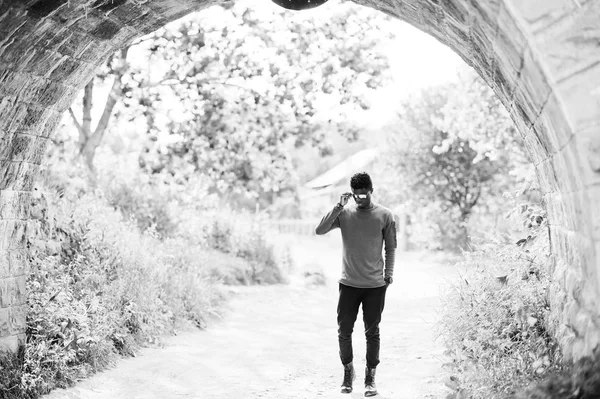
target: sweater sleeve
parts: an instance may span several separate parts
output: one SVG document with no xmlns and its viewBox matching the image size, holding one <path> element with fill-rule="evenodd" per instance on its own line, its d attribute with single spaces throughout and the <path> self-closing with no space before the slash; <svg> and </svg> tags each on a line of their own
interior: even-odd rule
<svg viewBox="0 0 600 399">
<path fill-rule="evenodd" d="M 322 219 L 315 229 L 315 233 L 318 235 L 323 235 L 336 228 L 340 228 L 340 223 L 338 217 L 343 210 L 343 206 L 336 204 L 333 209 L 326 214 Z"/>
<path fill-rule="evenodd" d="M 392 214 L 383 232 L 384 237 L 385 249 L 385 264 L 384 277 L 393 277 L 394 268 L 395 262 L 395 252 L 397 247 L 396 226 L 395 220 Z"/>
</svg>

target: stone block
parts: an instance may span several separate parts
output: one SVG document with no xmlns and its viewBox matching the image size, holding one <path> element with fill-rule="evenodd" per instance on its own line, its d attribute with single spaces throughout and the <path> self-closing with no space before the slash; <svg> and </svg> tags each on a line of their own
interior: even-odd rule
<svg viewBox="0 0 600 399">
<path fill-rule="evenodd" d="M 597 128 L 600 120 L 600 59 L 595 66 L 585 70 L 580 71 L 559 82 L 555 89 L 556 94 L 561 100 L 571 131 L 576 132 L 586 131 L 591 128 Z"/>
<path fill-rule="evenodd" d="M 80 88 L 84 87 L 90 80 L 94 76 L 96 71 L 98 67 L 96 65 L 86 61 L 80 60 L 75 61 L 78 62 L 77 67 L 67 78 L 70 85 Z"/>
<path fill-rule="evenodd" d="M 584 334 L 585 338 L 585 343 L 584 352 L 589 355 L 593 353 L 596 348 L 600 345 L 600 327 L 592 322 L 588 327 Z"/>
<path fill-rule="evenodd" d="M 600 241 L 600 186 L 594 186 L 587 189 L 587 192 L 589 200 L 589 217 L 590 223 L 592 227 L 592 237 L 594 241 Z M 600 252 L 597 251 L 597 255 L 600 262 Z"/>
<path fill-rule="evenodd" d="M 25 333 L 26 327 L 26 318 L 28 309 L 27 305 L 12 306 L 9 311 L 9 326 L 11 335 L 15 335 Z"/>
<path fill-rule="evenodd" d="M 12 276 L 25 276 L 29 271 L 29 267 L 28 250 L 26 249 L 7 250 L 10 267 L 10 272 Z"/>
<path fill-rule="evenodd" d="M 444 6 L 443 11 L 444 9 L 445 17 L 447 23 L 457 26 L 468 27 L 471 23 L 469 8 L 465 2 L 447 2 Z"/>
<path fill-rule="evenodd" d="M 574 151 L 580 155 L 583 166 L 584 180 L 586 185 L 596 185 L 600 184 L 600 122 L 597 126 L 593 126 L 583 131 L 576 133 L 573 145 L 577 148 Z M 599 204 L 600 202 L 600 198 L 598 198 Z"/>
<path fill-rule="evenodd" d="M 582 289 L 582 281 L 581 272 L 574 267 L 571 267 L 566 273 L 565 285 L 565 289 L 568 295 L 570 295 L 574 299 L 574 303 L 578 305 L 570 307 L 570 312 L 572 312 L 568 314 L 569 319 L 568 320 L 569 324 L 575 328 L 578 332 L 578 325 L 576 322 L 577 318 L 580 317 L 580 312 L 579 308 L 580 302 L 578 299 L 580 297 L 580 293 Z"/>
<path fill-rule="evenodd" d="M 536 116 L 538 116 L 548 100 L 552 91 L 551 85 L 537 58 L 534 58 L 532 51 L 529 49 L 523 53 L 523 66 L 520 75 L 520 84 L 526 92 L 528 92 L 535 108 L 539 110 Z"/>
<path fill-rule="evenodd" d="M 65 56 L 53 50 L 49 50 L 38 47 L 28 47 L 28 54 L 34 55 L 18 65 L 15 69 L 23 73 L 37 75 L 43 75 L 54 70 Z"/>
<path fill-rule="evenodd" d="M 26 291 L 25 276 L 20 276 L 18 277 L 12 277 L 0 279 L 0 308 L 7 308 L 24 304 L 26 300 Z M 12 327 L 10 329 L 12 332 Z"/>
<path fill-rule="evenodd" d="M 17 103 L 22 105 L 22 112 L 15 116 L 12 124 L 5 129 L 0 128 L 0 132 L 2 130 L 7 134 L 17 132 L 37 136 L 47 137 L 51 133 L 47 131 L 48 125 L 52 126 L 52 132 L 62 117 L 62 114 L 51 108 L 36 104 L 33 104 Z"/>
<path fill-rule="evenodd" d="M 563 228 L 569 230 L 574 230 L 573 222 L 569 216 L 567 207 L 563 200 L 563 194 L 559 192 L 554 192 L 552 193 L 548 193 L 545 197 L 546 209 L 549 221 L 551 225 Z"/>
<path fill-rule="evenodd" d="M 0 190 L 7 190 L 30 191 L 33 187 L 35 178 L 39 170 L 39 166 L 26 162 L 22 162 L 0 161 Z"/>
<path fill-rule="evenodd" d="M 27 157 L 30 148 L 35 140 L 35 136 L 19 134 L 14 134 L 16 135 L 12 135 L 10 142 L 7 149 L 2 151 L 3 159 L 15 161 L 24 161 Z"/>
<path fill-rule="evenodd" d="M 494 36 L 491 36 L 477 25 L 476 25 L 471 28 L 470 35 L 470 46 L 473 52 L 472 58 L 479 66 L 480 73 L 484 78 L 485 80 L 489 82 L 493 80 L 493 74 L 494 70 L 493 66 L 495 57 L 493 45 Z"/>
<path fill-rule="evenodd" d="M 554 227 L 551 231 L 551 249 L 558 259 L 563 262 L 571 269 L 581 270 L 583 266 L 581 256 L 581 249 L 577 241 L 585 237 L 583 235 L 566 229 L 561 227 Z M 565 280 L 565 286 L 567 283 Z M 570 293 L 567 289 L 567 293 Z"/>
<path fill-rule="evenodd" d="M 150 9 L 158 16 L 162 19 L 169 21 L 178 19 L 188 14 L 192 10 L 199 10 L 204 7 L 204 5 L 188 1 L 165 1 L 163 2 L 152 2 L 147 4 Z M 487 0 L 491 3 L 498 0 Z"/>
<path fill-rule="evenodd" d="M 11 191 L 6 190 L 4 191 L 0 191 L 0 219 L 28 219 L 30 215 L 30 210 L 31 202 L 30 198 L 31 194 L 27 192 Z"/>
<path fill-rule="evenodd" d="M 37 103 L 43 106 L 50 107 L 57 103 L 58 100 L 65 97 L 66 92 L 68 88 L 64 83 L 60 82 L 48 81 L 48 84 L 41 90 L 37 99 Z"/>
<path fill-rule="evenodd" d="M 508 67 L 507 70 L 514 71 L 517 75 L 520 71 L 523 63 L 523 55 L 527 47 L 527 40 L 521 28 L 507 9 L 503 5 L 499 10 L 497 21 L 498 31 L 494 43 L 494 48 L 498 58 Z"/>
<path fill-rule="evenodd" d="M 517 71 L 507 71 L 507 67 L 502 62 L 497 53 L 493 65 L 493 85 L 490 85 L 493 87 L 494 91 L 506 109 L 511 110 L 513 98 L 513 93 L 516 85 L 516 81 L 518 73 Z"/>
<path fill-rule="evenodd" d="M 72 105 L 76 95 L 80 92 L 82 88 L 75 87 L 71 86 L 65 86 L 65 90 L 62 97 L 58 99 L 58 100 L 53 107 L 56 111 L 62 114 Z"/>
<path fill-rule="evenodd" d="M 559 338 L 558 341 L 563 353 L 564 360 L 568 362 L 569 361 L 573 360 L 573 351 L 572 349 L 577 339 L 574 333 L 569 332 Z"/>
<path fill-rule="evenodd" d="M 551 157 L 535 165 L 541 191 L 544 193 L 553 193 L 559 191 L 558 179 Z"/>
<path fill-rule="evenodd" d="M 575 361 L 579 360 L 580 359 L 585 356 L 586 356 L 585 349 L 586 348 L 585 341 L 585 337 L 577 337 L 573 342 L 571 346 L 571 358 Z"/>
<path fill-rule="evenodd" d="M 15 352 L 18 350 L 19 346 L 25 344 L 25 334 L 20 334 L 8 336 L 4 336 L 4 335 L 0 333 L 0 350 L 6 350 L 11 352 Z M 0 321 L 2 316 L 0 313 Z"/>
<path fill-rule="evenodd" d="M 86 53 L 88 47 L 94 46 L 94 40 L 88 36 L 85 32 L 79 31 L 75 29 L 69 29 L 63 33 L 63 39 L 58 46 L 57 51 L 61 54 L 70 56 L 75 59 L 82 59 L 81 56 L 85 51 Z M 57 48 L 54 45 L 53 48 Z"/>
<path fill-rule="evenodd" d="M 25 161 L 38 165 L 41 165 L 45 155 L 48 143 L 49 143 L 49 139 L 44 137 L 37 137 L 30 147 L 28 152 L 29 152 L 28 156 L 25 159 Z"/>
<path fill-rule="evenodd" d="M 0 280 L 6 278 L 10 277 L 14 277 L 11 272 L 10 260 L 8 251 L 4 250 L 0 251 Z"/>
<path fill-rule="evenodd" d="M 28 268 L 27 250 L 20 249 L 22 250 L 0 250 L 0 279 L 21 276 L 26 274 L 29 267 Z"/>
<path fill-rule="evenodd" d="M 9 308 L 0 308 L 0 337 L 4 337 L 8 335 L 9 335 L 10 331 L 9 316 Z"/>
<path fill-rule="evenodd" d="M 600 288 L 600 240 L 594 240 L 593 244 L 594 248 L 594 257 L 592 266 L 593 268 L 595 263 L 596 277 L 596 283 L 599 288 Z"/>
<path fill-rule="evenodd" d="M 75 59 L 71 57 L 66 55 L 62 55 L 59 63 L 55 65 L 54 69 L 46 73 L 44 77 L 54 81 L 62 82 L 66 82 L 74 72 L 78 70 L 83 61 Z"/>
<path fill-rule="evenodd" d="M 526 1 L 514 0 L 507 0 L 514 12 L 525 24 L 529 32 L 535 33 L 549 26 L 553 25 L 557 21 L 573 13 L 577 6 L 570 0 L 530 0 Z"/>
<path fill-rule="evenodd" d="M 11 97 L 16 100 L 26 103 L 34 101 L 38 97 L 38 93 L 44 88 L 47 83 L 45 79 L 33 75 L 28 73 L 16 72 L 9 69 L 3 69 L 0 73 L 0 97 Z"/>
<path fill-rule="evenodd" d="M 19 122 L 24 118 L 27 113 L 28 105 L 24 103 L 16 101 L 16 99 L 9 97 L 5 97 L 0 99 L 0 115 L 2 115 L 2 118 L 0 118 L 0 131 L 4 131 L 6 133 L 10 133 L 16 130 L 15 126 L 18 126 Z"/>
<path fill-rule="evenodd" d="M 559 189 L 563 192 L 568 193 L 581 190 L 585 188 L 582 176 L 581 177 L 582 171 L 581 165 L 576 153 L 573 153 L 571 145 L 567 145 L 554 154 L 551 158 L 557 178 Z"/>
<path fill-rule="evenodd" d="M 29 134 L 17 133 L 10 136 L 6 135 L 0 138 L 0 160 L 7 161 L 23 161 L 36 164 L 40 164 L 45 153 L 48 140 L 46 137 L 39 137 Z"/>
<path fill-rule="evenodd" d="M 576 8 L 567 16 L 558 20 L 537 32 L 533 40 L 538 48 L 543 49 L 540 53 L 546 69 L 557 83 L 571 76 L 588 69 L 600 61 L 600 53 L 598 49 L 598 42 L 600 38 L 600 27 L 598 20 L 600 13 L 600 3 L 596 1 L 590 1 Z"/>
<path fill-rule="evenodd" d="M 27 220 L 11 219 L 6 221 L 4 233 L 3 248 L 10 250 L 22 249 L 26 248 L 27 243 L 28 231 L 28 227 L 29 225 Z"/>
<path fill-rule="evenodd" d="M 138 27 L 143 29 L 146 26 L 148 26 L 154 23 L 157 17 L 149 9 L 143 9 L 128 1 L 127 3 L 123 4 L 111 11 L 111 17 L 112 19 L 137 30 Z"/>
<path fill-rule="evenodd" d="M 534 129 L 529 129 L 526 134 L 524 139 L 524 143 L 529 154 L 531 160 L 534 165 L 537 165 L 542 162 L 549 159 L 550 154 L 551 154 L 545 146 L 541 141 L 538 135 Z"/>
<path fill-rule="evenodd" d="M 514 92 L 513 93 L 513 102 L 511 110 L 508 112 L 513 112 L 516 118 L 520 118 L 525 126 L 529 129 L 532 127 L 538 116 L 541 111 L 535 103 L 530 93 L 523 86 L 520 80 L 517 80 Z"/>
<path fill-rule="evenodd" d="M 106 19 L 97 24 L 90 32 L 90 35 L 99 40 L 110 40 L 114 38 L 119 32 L 122 28 L 122 25 L 116 23 L 108 19 Z"/>
<path fill-rule="evenodd" d="M 26 15 L 26 11 L 22 8 L 18 7 L 11 7 L 13 6 L 7 8 L 3 7 L 3 11 L 0 15 L 0 37 L 10 37 L 16 33 L 17 31 L 21 29 L 23 19 Z"/>
</svg>

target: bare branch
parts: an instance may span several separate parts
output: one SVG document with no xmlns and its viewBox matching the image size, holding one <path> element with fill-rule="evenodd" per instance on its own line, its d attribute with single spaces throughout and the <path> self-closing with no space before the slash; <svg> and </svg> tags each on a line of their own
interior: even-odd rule
<svg viewBox="0 0 600 399">
<path fill-rule="evenodd" d="M 128 68 L 127 62 L 126 60 L 129 47 L 126 47 L 121 50 L 121 63 L 118 67 L 114 69 L 114 80 L 105 104 L 104 109 L 97 126 L 90 138 L 90 144 L 95 148 L 99 145 L 106 130 L 114 108 L 118 100 L 122 95 L 121 84 L 121 80 Z"/>
<path fill-rule="evenodd" d="M 91 114 L 93 91 L 94 81 L 93 77 L 88 84 L 87 83 L 84 90 L 83 107 L 83 116 L 82 129 L 80 132 L 86 140 L 89 136 L 91 131 Z"/>
<path fill-rule="evenodd" d="M 73 122 L 77 129 L 80 134 L 81 134 L 82 128 L 81 124 L 79 122 L 76 117 L 72 108 L 70 106 L 68 110 Z"/>
</svg>

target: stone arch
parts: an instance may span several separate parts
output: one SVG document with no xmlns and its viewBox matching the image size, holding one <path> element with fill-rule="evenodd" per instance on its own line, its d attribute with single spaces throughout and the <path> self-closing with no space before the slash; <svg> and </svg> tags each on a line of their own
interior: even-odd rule
<svg viewBox="0 0 600 399">
<path fill-rule="evenodd" d="M 354 0 L 359 4 L 377 9 L 411 24 L 449 46 L 482 75 L 506 106 L 524 138 L 535 165 L 549 215 L 553 256 L 552 268 L 553 278 L 551 297 L 558 335 L 567 357 L 577 358 L 590 353 L 600 342 L 600 53 L 600 3 L 592 0 L 493 0 L 482 2 L 470 0 Z M 32 181 L 38 170 L 47 144 L 63 113 L 106 57 L 133 40 L 187 14 L 220 2 L 216 0 L 68 0 L 18 0 L 0 3 L 0 347 L 16 348 L 24 333 L 26 309 L 25 303 L 26 245 L 27 226 L 36 211 L 31 202 Z"/>
</svg>

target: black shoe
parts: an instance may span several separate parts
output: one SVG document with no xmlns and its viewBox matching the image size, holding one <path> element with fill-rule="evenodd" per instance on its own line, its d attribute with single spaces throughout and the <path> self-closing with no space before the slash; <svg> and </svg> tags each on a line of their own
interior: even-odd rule
<svg viewBox="0 0 600 399">
<path fill-rule="evenodd" d="M 365 397 L 369 397 L 376 396 L 378 393 L 376 388 L 375 379 L 375 373 L 376 369 L 374 368 L 368 368 L 368 366 L 365 370 L 365 394 L 364 392 Z"/>
<path fill-rule="evenodd" d="M 354 368 L 352 362 L 348 363 L 348 364 L 344 365 L 344 377 L 343 382 L 341 388 L 341 393 L 351 393 L 353 388 L 352 389 L 352 384 L 356 377 Z"/>
</svg>

